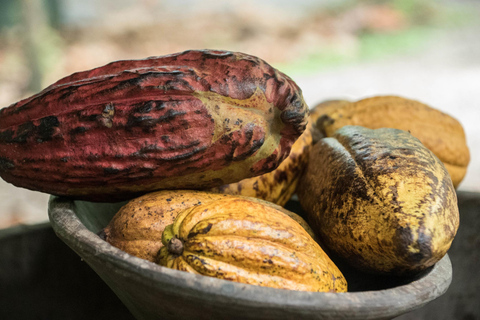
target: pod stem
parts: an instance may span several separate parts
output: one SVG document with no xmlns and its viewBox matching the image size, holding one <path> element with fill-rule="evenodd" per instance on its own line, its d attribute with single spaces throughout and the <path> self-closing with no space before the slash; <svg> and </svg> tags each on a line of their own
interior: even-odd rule
<svg viewBox="0 0 480 320">
<path fill-rule="evenodd" d="M 167 248 L 169 252 L 175 255 L 180 255 L 182 254 L 184 249 L 184 245 L 182 241 L 174 236 L 174 237 L 171 238 L 167 245 Z"/>
</svg>

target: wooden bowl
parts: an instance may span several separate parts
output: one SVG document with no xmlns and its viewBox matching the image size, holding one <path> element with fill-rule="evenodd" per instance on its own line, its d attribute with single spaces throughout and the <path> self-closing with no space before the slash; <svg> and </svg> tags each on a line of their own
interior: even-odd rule
<svg viewBox="0 0 480 320">
<path fill-rule="evenodd" d="M 348 280 L 350 292 L 344 293 L 316 293 L 277 289 L 237 283 L 204 276 L 196 275 L 163 267 L 128 254 L 102 240 L 97 234 L 105 227 L 113 216 L 124 203 L 106 204 L 71 200 L 59 197 L 51 197 L 49 204 L 49 218 L 56 234 L 87 263 L 109 286 L 137 319 L 311 319 L 390 319 L 418 308 L 442 295 L 450 285 L 452 277 L 452 268 L 448 255 L 431 268 L 413 278 L 400 278 L 384 277 L 362 274 L 344 267 L 340 268 Z"/>
</svg>

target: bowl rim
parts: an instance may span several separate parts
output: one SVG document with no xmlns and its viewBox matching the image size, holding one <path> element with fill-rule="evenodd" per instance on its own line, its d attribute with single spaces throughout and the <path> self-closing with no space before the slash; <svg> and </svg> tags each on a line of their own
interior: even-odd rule
<svg viewBox="0 0 480 320">
<path fill-rule="evenodd" d="M 221 302 L 241 304 L 247 306 L 254 305 L 278 309 L 295 308 L 304 313 L 315 312 L 329 314 L 337 314 L 347 308 L 352 315 L 368 314 L 369 317 L 380 315 L 384 317 L 394 316 L 414 310 L 437 298 L 446 292 L 452 280 L 452 267 L 451 262 L 447 254 L 438 262 L 423 276 L 407 284 L 387 289 L 367 291 L 338 293 L 297 291 L 264 287 L 240 283 L 174 270 L 131 255 L 111 245 L 89 229 L 81 222 L 76 213 L 74 200 L 61 197 L 51 196 L 48 205 L 48 213 L 51 225 L 58 237 L 81 256 L 88 264 L 89 258 L 95 257 L 113 265 L 116 271 L 124 276 L 132 277 L 146 285 L 158 289 L 176 287 L 184 293 L 206 300 L 217 299 Z M 163 285 L 154 285 L 159 283 Z"/>
</svg>

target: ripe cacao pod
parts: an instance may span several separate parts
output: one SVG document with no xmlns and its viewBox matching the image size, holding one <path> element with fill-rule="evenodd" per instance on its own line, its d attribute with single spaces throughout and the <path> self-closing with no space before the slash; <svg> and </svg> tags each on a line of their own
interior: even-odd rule
<svg viewBox="0 0 480 320">
<path fill-rule="evenodd" d="M 316 126 L 324 136 L 332 136 L 336 130 L 346 125 L 356 125 L 374 129 L 386 127 L 407 131 L 417 138 L 443 162 L 451 177 L 455 188 L 459 185 L 466 173 L 470 157 L 465 135 L 462 125 L 454 118 L 421 102 L 396 96 L 377 96 L 353 102 L 342 100 L 332 101 L 320 104 L 313 108 L 312 113 L 318 118 Z"/>
<path fill-rule="evenodd" d="M 73 74 L 58 81 L 32 97 L 20 101 L 0 111 L 0 177 L 17 186 L 52 194 L 93 201 L 112 202 L 131 198 L 156 189 L 190 189 L 208 188 L 234 182 L 271 171 L 287 156 L 293 143 L 305 129 L 308 109 L 303 99 L 301 91 L 291 79 L 260 59 L 246 54 L 222 51 L 194 50 L 175 54 L 138 60 L 117 61 L 98 68 Z"/>
<path fill-rule="evenodd" d="M 238 182 L 217 187 L 210 189 L 210 191 L 215 192 L 236 195 L 240 195 L 258 198 L 283 206 L 290 200 L 296 189 L 300 177 L 304 169 L 308 162 L 309 153 L 312 146 L 312 127 L 310 119 L 305 131 L 292 146 L 289 156 L 274 170 L 259 176 L 245 179 Z"/>
<path fill-rule="evenodd" d="M 162 245 L 162 234 L 166 226 L 172 224 L 179 212 L 186 209 L 203 204 L 208 204 L 227 199 L 231 199 L 232 196 L 201 191 L 187 190 L 161 190 L 163 191 L 152 192 L 131 200 L 120 209 L 104 229 L 103 233 L 106 241 L 112 245 L 130 254 L 143 259 L 154 262 Z M 253 198 L 249 201 L 254 201 L 273 208 L 280 211 L 289 216 L 304 228 L 309 235 L 315 239 L 315 235 L 307 223 L 299 216 L 292 212 L 272 203 Z"/>
<path fill-rule="evenodd" d="M 309 163 L 299 184 L 298 195 L 301 205 L 307 213 L 310 224 L 326 247 L 355 267 L 369 272 L 400 275 L 418 272 L 431 266 L 441 259 L 450 247 L 459 225 L 459 215 L 456 194 L 449 175 L 441 161 L 417 139 L 405 131 L 389 128 L 385 128 L 373 130 L 358 126 L 344 126 L 330 137 L 321 139 L 312 149 Z"/>
<path fill-rule="evenodd" d="M 341 272 L 320 247 L 300 225 L 283 212 L 259 202 L 233 196 L 229 196 L 224 199 L 186 209 L 180 212 L 172 225 L 166 227 L 162 237 L 163 244 L 158 257 L 158 263 L 167 267 L 188 272 L 242 283 L 286 289 L 307 291 L 330 292 L 343 292 L 347 290 L 347 283 Z"/>
</svg>

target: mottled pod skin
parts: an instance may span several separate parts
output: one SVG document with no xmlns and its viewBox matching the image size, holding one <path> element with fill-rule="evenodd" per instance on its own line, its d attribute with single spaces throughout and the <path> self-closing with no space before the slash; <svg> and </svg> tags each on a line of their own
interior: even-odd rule
<svg viewBox="0 0 480 320">
<path fill-rule="evenodd" d="M 190 208 L 181 211 L 172 225 L 167 226 L 163 234 L 163 244 L 158 257 L 158 263 L 167 267 L 188 272 L 237 282 L 283 289 L 324 292 L 343 292 L 347 290 L 347 283 L 341 272 L 320 247 L 299 224 L 283 212 L 259 202 L 233 196 L 224 199 Z"/>
<path fill-rule="evenodd" d="M 459 225 L 459 216 L 456 194 L 449 175 L 441 161 L 417 139 L 405 131 L 387 128 L 373 130 L 357 126 L 344 126 L 331 137 L 322 139 L 313 147 L 309 163 L 299 185 L 298 194 L 301 205 L 307 213 L 310 224 L 326 246 L 353 266 L 368 272 L 399 275 L 416 273 L 433 265 L 445 255 L 451 244 Z"/>
<path fill-rule="evenodd" d="M 156 189 L 208 188 L 234 182 L 271 171 L 287 156 L 293 143 L 305 129 L 308 110 L 298 86 L 289 78 L 260 59 L 246 54 L 225 51 L 193 50 L 175 54 L 138 60 L 117 61 L 98 68 L 73 74 L 56 82 L 38 94 L 0 110 L 0 174 L 3 179 L 17 186 L 48 193 L 92 201 L 112 202 L 131 198 Z"/>
<path fill-rule="evenodd" d="M 417 138 L 443 162 L 451 177 L 453 183 L 456 188 L 465 176 L 470 159 L 470 155 L 462 125 L 453 117 L 418 101 L 396 96 L 377 96 L 353 102 L 342 100 L 334 100 L 322 103 L 313 108 L 312 113 L 318 119 L 316 126 L 324 136 L 332 136 L 336 130 L 346 125 L 356 125 L 374 129 L 386 127 L 407 131 Z"/>
<path fill-rule="evenodd" d="M 172 224 L 180 211 L 200 205 L 207 204 L 226 199 L 230 199 L 232 196 L 201 191 L 187 190 L 163 190 L 161 191 L 152 192 L 131 200 L 120 209 L 104 229 L 105 240 L 112 245 L 134 256 L 153 262 L 155 261 L 159 251 L 162 246 L 162 234 L 166 226 Z M 258 199 L 250 199 L 250 201 L 254 201 L 273 208 L 280 211 L 289 216 L 302 226 L 311 237 L 315 238 L 314 233 L 305 221 L 300 216 L 277 205 Z"/>
<path fill-rule="evenodd" d="M 313 131 L 311 121 L 309 120 L 307 127 L 303 134 L 299 137 L 292 147 L 289 156 L 274 170 L 259 176 L 245 179 L 238 182 L 213 188 L 210 191 L 214 192 L 253 197 L 261 199 L 283 206 L 287 203 L 295 192 L 301 175 L 308 162 L 309 152 L 313 145 L 312 140 L 312 135 Z"/>
</svg>

